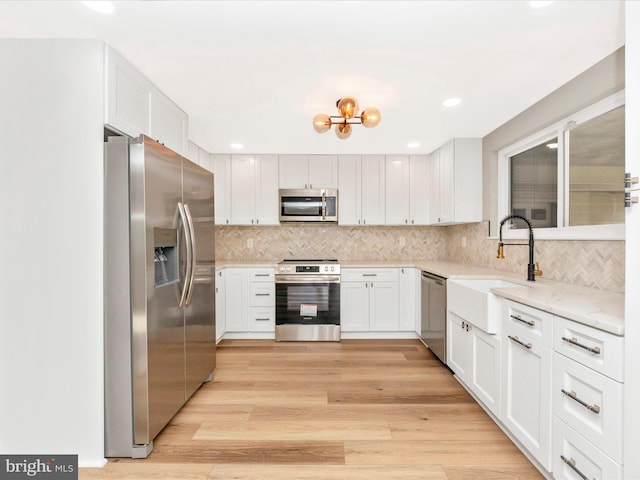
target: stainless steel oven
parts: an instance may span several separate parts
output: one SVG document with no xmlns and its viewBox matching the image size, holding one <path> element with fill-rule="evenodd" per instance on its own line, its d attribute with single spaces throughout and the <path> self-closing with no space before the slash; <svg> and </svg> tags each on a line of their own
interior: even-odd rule
<svg viewBox="0 0 640 480">
<path fill-rule="evenodd" d="M 276 341 L 340 341 L 340 266 L 336 259 L 320 259 L 318 260 L 285 260 L 278 265 L 275 276 L 276 290 L 276 298 L 275 337 Z"/>
</svg>

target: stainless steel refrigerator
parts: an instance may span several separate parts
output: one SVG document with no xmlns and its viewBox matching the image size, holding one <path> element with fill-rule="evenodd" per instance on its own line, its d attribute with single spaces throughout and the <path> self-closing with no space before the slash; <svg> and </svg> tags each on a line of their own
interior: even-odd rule
<svg viewBox="0 0 640 480">
<path fill-rule="evenodd" d="M 105 147 L 105 456 L 143 458 L 151 452 L 154 439 L 202 383 L 212 378 L 215 365 L 214 220 L 213 174 L 144 135 L 134 139 L 110 136 Z"/>
</svg>

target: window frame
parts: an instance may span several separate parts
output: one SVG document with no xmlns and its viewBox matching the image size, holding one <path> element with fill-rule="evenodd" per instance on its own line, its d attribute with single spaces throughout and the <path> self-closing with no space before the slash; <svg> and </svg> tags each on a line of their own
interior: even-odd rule
<svg viewBox="0 0 640 480">
<path fill-rule="evenodd" d="M 568 203 L 569 191 L 568 158 L 566 154 L 569 132 L 574 127 L 621 106 L 625 105 L 625 90 L 620 91 L 528 136 L 503 149 L 498 152 L 498 223 L 504 218 L 510 214 L 511 184 L 510 158 L 553 138 L 558 137 L 558 151 L 557 192 L 558 197 L 557 208 L 558 227 L 540 228 L 533 228 L 536 239 L 575 240 L 625 240 L 625 224 L 621 223 L 601 225 L 565 226 L 568 215 L 569 201 Z M 528 232 L 523 229 L 512 230 L 508 228 L 503 228 L 503 238 L 527 238 Z"/>
</svg>

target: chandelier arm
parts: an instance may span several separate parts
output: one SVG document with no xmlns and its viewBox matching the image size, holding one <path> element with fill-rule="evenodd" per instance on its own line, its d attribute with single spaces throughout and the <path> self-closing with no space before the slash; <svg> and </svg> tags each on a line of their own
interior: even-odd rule
<svg viewBox="0 0 640 480">
<path fill-rule="evenodd" d="M 334 124 L 342 123 L 345 124 L 362 124 L 360 117 L 355 117 L 349 118 L 347 119 L 341 116 L 330 116 L 330 118 Z M 340 120 L 337 122 L 333 122 L 334 119 Z"/>
</svg>

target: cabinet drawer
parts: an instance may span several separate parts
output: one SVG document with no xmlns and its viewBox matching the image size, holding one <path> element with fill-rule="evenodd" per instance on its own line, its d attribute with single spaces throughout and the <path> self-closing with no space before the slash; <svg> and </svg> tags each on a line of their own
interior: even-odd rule
<svg viewBox="0 0 640 480">
<path fill-rule="evenodd" d="M 555 415 L 616 461 L 622 464 L 622 437 L 623 385 L 576 362 L 555 352 L 554 357 L 553 392 L 553 410 Z"/>
<path fill-rule="evenodd" d="M 618 336 L 560 317 L 554 317 L 554 350 L 622 383 L 623 381 L 624 337 Z"/>
<path fill-rule="evenodd" d="M 553 419 L 553 451 L 552 456 L 553 460 L 552 469 L 554 478 L 560 480 L 581 480 L 585 479 L 610 480 L 623 478 L 622 467 L 556 417 Z"/>
<path fill-rule="evenodd" d="M 399 281 L 399 269 L 395 268 L 382 268 L 380 269 L 342 269 L 341 276 L 341 282 L 357 282 L 361 281 L 366 282 L 391 281 Z"/>
<path fill-rule="evenodd" d="M 249 320 L 248 325 L 249 331 L 266 332 L 275 332 L 275 307 L 251 307 L 249 310 Z"/>
<path fill-rule="evenodd" d="M 548 313 L 519 303 L 504 299 L 504 309 L 503 313 L 505 320 L 504 325 L 513 330 L 516 334 L 520 333 L 532 338 L 537 339 L 545 345 L 551 347 L 552 345 L 553 319 L 553 315 Z"/>
<path fill-rule="evenodd" d="M 252 282 L 249 286 L 249 306 L 262 306 L 275 307 L 275 283 L 268 283 Z"/>
<path fill-rule="evenodd" d="M 275 282 L 274 275 L 274 268 L 253 268 L 248 270 L 248 278 L 250 282 Z"/>
</svg>

